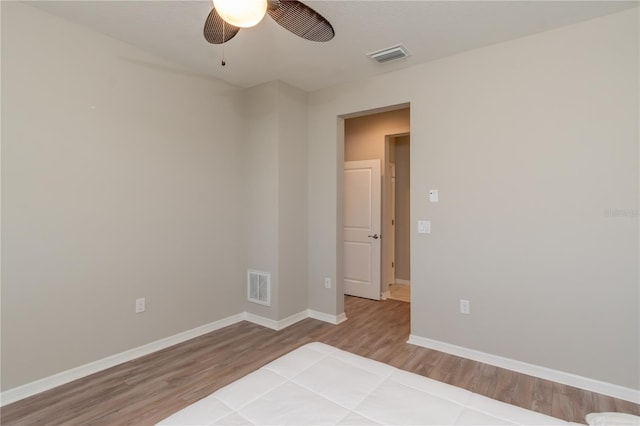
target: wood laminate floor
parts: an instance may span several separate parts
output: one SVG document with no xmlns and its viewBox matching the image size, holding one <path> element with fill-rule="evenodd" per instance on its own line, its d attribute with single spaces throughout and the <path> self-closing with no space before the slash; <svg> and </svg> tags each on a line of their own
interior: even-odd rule
<svg viewBox="0 0 640 426">
<path fill-rule="evenodd" d="M 278 332 L 247 322 L 242 322 L 123 364 L 3 407 L 0 414 L 2 425 L 62 424 L 77 425 L 93 424 L 99 425 L 152 424 L 303 344 L 318 341 L 419 374 L 448 383 L 509 403 L 564 419 L 583 423 L 586 413 L 597 411 L 617 411 L 640 415 L 640 405 L 585 391 L 435 351 L 407 344 L 409 334 L 410 304 L 392 300 L 376 302 L 347 296 L 345 305 L 348 321 L 336 326 L 308 318 Z"/>
</svg>

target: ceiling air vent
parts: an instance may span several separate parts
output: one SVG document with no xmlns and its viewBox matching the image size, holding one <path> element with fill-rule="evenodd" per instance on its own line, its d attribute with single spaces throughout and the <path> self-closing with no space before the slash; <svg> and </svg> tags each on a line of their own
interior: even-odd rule
<svg viewBox="0 0 640 426">
<path fill-rule="evenodd" d="M 368 53 L 367 56 L 378 63 L 382 63 L 390 61 L 408 57 L 410 55 L 406 48 L 402 45 L 397 45 L 385 49 L 374 52 Z"/>
</svg>

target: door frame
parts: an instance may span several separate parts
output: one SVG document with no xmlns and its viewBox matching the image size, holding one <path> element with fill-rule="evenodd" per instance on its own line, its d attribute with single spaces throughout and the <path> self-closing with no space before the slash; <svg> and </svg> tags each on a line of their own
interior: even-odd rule
<svg viewBox="0 0 640 426">
<path fill-rule="evenodd" d="M 342 321 L 346 320 L 347 318 L 344 312 L 344 291 L 343 284 L 344 276 L 343 272 L 344 264 L 343 259 L 344 255 L 343 250 L 343 243 L 344 239 L 343 232 L 343 176 L 345 141 L 345 120 L 358 117 L 402 109 L 409 109 L 411 112 L 411 102 L 407 101 L 406 102 L 353 112 L 336 115 L 336 161 L 335 165 L 336 193 L 335 227 L 333 231 L 335 236 L 335 255 L 332 262 L 336 268 L 333 272 L 335 277 L 335 290 L 332 291 L 329 297 L 333 299 L 337 317 Z M 409 129 L 409 134 L 411 134 L 411 125 Z"/>
<path fill-rule="evenodd" d="M 390 171 L 391 164 L 395 163 L 395 159 L 392 160 L 391 152 L 396 138 L 402 137 L 410 135 L 410 131 L 394 134 L 385 135 L 385 142 L 383 163 L 384 165 L 382 203 L 382 234 L 386 237 L 382 240 L 381 257 L 381 263 L 382 267 L 381 274 L 381 290 L 382 298 L 386 299 L 389 293 L 389 286 L 395 278 L 394 269 L 391 262 L 395 262 L 395 227 L 390 224 L 395 215 L 395 203 L 396 201 L 392 195 L 393 190 L 392 185 L 393 180 Z"/>
</svg>

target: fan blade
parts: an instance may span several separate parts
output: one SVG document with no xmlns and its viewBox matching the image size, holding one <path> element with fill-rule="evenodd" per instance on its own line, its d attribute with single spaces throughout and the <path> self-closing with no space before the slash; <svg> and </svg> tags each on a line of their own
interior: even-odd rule
<svg viewBox="0 0 640 426">
<path fill-rule="evenodd" d="M 231 25 L 223 20 L 213 7 L 206 20 L 203 33 L 205 38 L 209 43 L 216 44 L 221 44 L 230 40 L 239 32 L 240 28 Z"/>
<path fill-rule="evenodd" d="M 308 40 L 320 42 L 325 42 L 331 40 L 335 34 L 333 27 L 325 18 L 308 6 L 296 0 L 286 0 L 274 1 L 272 0 L 267 12 L 280 26 L 297 35 Z"/>
</svg>

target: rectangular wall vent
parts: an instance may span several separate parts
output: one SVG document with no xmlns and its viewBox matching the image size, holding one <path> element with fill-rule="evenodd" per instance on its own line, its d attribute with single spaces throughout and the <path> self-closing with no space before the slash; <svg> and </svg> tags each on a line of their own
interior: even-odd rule
<svg viewBox="0 0 640 426">
<path fill-rule="evenodd" d="M 396 45 L 388 48 L 367 54 L 367 56 L 378 63 L 382 63 L 390 61 L 408 57 L 410 55 L 407 49 L 402 45 Z"/>
<path fill-rule="evenodd" d="M 270 306 L 270 273 L 252 270 L 248 270 L 247 283 L 247 289 L 248 301 L 266 306 Z"/>
</svg>

